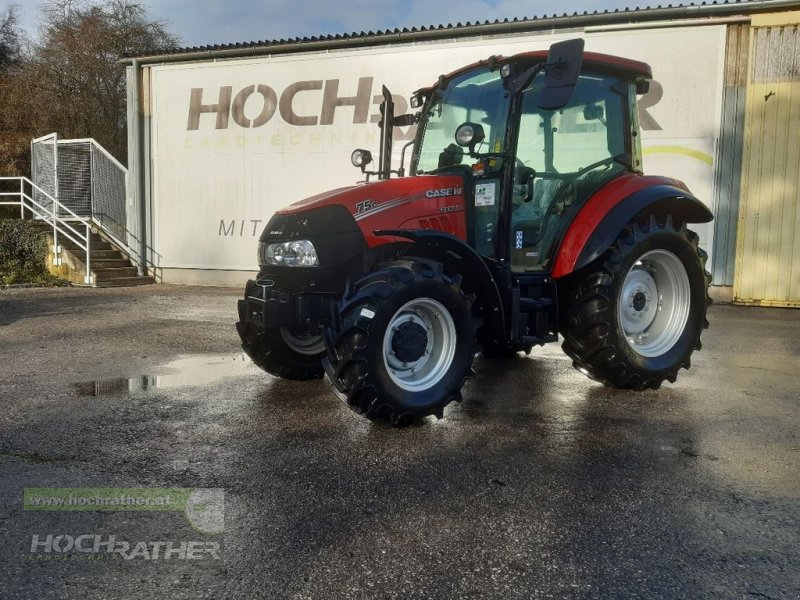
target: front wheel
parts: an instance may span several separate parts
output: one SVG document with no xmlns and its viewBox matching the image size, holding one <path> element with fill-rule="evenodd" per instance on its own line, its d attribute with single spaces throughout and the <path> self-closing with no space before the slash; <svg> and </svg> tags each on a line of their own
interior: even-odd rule
<svg viewBox="0 0 800 600">
<path fill-rule="evenodd" d="M 614 387 L 635 389 L 658 388 L 664 380 L 675 381 L 680 368 L 690 368 L 690 355 L 701 348 L 700 334 L 708 325 L 706 314 L 710 299 L 707 292 L 711 276 L 705 271 L 706 253 L 698 247 L 698 236 L 684 226 L 676 229 L 670 216 L 660 223 L 653 215 L 647 223 L 634 223 L 625 228 L 607 253 L 578 277 L 573 277 L 562 296 L 562 313 L 567 316 L 561 331 L 564 337 L 562 348 L 572 359 L 575 367 L 592 378 Z"/>
<path fill-rule="evenodd" d="M 397 426 L 405 425 L 428 415 L 441 416 L 445 405 L 459 399 L 464 380 L 470 372 L 475 349 L 475 337 L 470 300 L 460 288 L 460 276 L 450 277 L 444 273 L 441 264 L 429 260 L 415 259 L 388 263 L 353 284 L 340 306 L 337 323 L 326 332 L 328 351 L 326 371 L 351 408 L 370 419 Z"/>
<path fill-rule="evenodd" d="M 236 326 L 241 339 L 243 349 L 256 365 L 268 373 L 288 380 L 300 380 L 319 379 L 325 375 L 321 362 L 325 355 L 325 349 L 321 335 L 311 335 L 294 331 L 286 327 L 263 329 L 249 322 L 246 314 L 246 300 L 239 300 L 238 308 L 240 319 Z"/>
</svg>

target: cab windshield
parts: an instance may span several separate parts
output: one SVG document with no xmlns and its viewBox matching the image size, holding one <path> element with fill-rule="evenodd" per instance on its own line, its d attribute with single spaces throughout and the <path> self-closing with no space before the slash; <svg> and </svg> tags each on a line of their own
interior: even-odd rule
<svg viewBox="0 0 800 600">
<path fill-rule="evenodd" d="M 499 71 L 492 72 L 487 69 L 480 69 L 460 75 L 434 91 L 434 96 L 421 117 L 420 125 L 423 129 L 422 141 L 417 151 L 415 165 L 417 174 L 429 173 L 439 169 L 463 164 L 472 165 L 475 161 L 466 150 L 455 143 L 454 135 L 459 125 L 468 122 L 479 124 L 483 127 L 485 138 L 480 147 L 476 148 L 476 153 L 502 152 L 509 104 Z"/>
</svg>

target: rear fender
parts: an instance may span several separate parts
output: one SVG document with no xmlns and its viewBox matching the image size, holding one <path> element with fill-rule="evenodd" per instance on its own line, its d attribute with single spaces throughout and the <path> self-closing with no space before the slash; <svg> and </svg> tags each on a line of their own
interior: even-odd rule
<svg viewBox="0 0 800 600">
<path fill-rule="evenodd" d="M 462 276 L 461 288 L 467 293 L 474 293 L 477 301 L 473 307 L 483 320 L 484 329 L 499 340 L 506 338 L 505 318 L 502 300 L 496 282 L 483 258 L 472 248 L 459 238 L 449 234 L 432 230 L 378 230 L 373 233 L 377 236 L 396 236 L 410 240 L 412 244 L 404 252 L 405 256 L 427 258 L 443 263 L 447 273 L 456 273 Z"/>
<path fill-rule="evenodd" d="M 611 246 L 625 227 L 639 217 L 653 214 L 659 217 L 672 216 L 676 223 L 705 223 L 713 220 L 713 214 L 702 202 L 685 189 L 677 185 L 659 184 L 638 190 L 605 207 L 601 206 L 602 198 L 593 203 L 594 198 L 580 211 L 568 229 L 560 245 L 552 273 L 553 278 L 562 277 L 582 268 L 598 258 Z"/>
</svg>

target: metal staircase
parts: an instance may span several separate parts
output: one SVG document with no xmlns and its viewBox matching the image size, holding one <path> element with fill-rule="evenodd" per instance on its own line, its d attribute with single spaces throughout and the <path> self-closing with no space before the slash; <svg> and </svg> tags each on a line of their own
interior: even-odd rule
<svg viewBox="0 0 800 600">
<path fill-rule="evenodd" d="M 22 219 L 31 219 L 48 235 L 50 250 L 49 268 L 52 273 L 75 283 L 99 287 L 137 285 L 153 283 L 155 279 L 147 275 L 147 265 L 139 262 L 139 253 L 131 249 L 129 240 L 136 244 L 137 236 L 128 230 L 127 199 L 127 169 L 93 139 L 60 140 L 55 133 L 33 140 L 31 144 L 31 179 L 24 177 L 0 177 L 0 205 L 18 206 Z"/>
<path fill-rule="evenodd" d="M 154 283 L 153 277 L 139 274 L 139 270 L 131 260 L 131 253 L 111 235 L 105 231 L 101 222 L 93 217 L 80 217 L 26 177 L 0 177 L 0 205 L 19 207 L 21 219 L 32 219 L 36 227 L 48 234 L 50 261 L 49 268 L 52 273 L 77 283 L 97 287 L 140 285 Z"/>
<path fill-rule="evenodd" d="M 95 287 L 116 287 L 142 285 L 154 283 L 154 278 L 150 276 L 139 275 L 138 270 L 129 257 L 116 243 L 103 233 L 103 229 L 97 229 L 95 223 L 95 229 L 90 231 L 89 257 L 91 285 Z M 80 259 L 85 256 L 85 249 L 69 239 L 62 239 L 60 257 L 62 267 L 65 262 L 86 264 Z M 38 221 L 37 226 L 48 234 L 48 238 L 52 237 L 51 226 L 47 223 Z"/>
</svg>

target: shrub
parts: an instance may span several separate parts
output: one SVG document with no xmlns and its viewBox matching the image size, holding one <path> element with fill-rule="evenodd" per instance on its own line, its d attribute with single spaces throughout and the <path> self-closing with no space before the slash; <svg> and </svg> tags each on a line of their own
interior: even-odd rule
<svg viewBox="0 0 800 600">
<path fill-rule="evenodd" d="M 47 252 L 47 243 L 45 234 L 34 227 L 30 222 L 17 219 L 0 220 L 0 283 L 6 285 L 18 283 L 40 283 L 52 281 L 54 277 L 46 269 Z"/>
<path fill-rule="evenodd" d="M 18 207 L 0 206 L 0 220 L 10 219 L 14 219 L 19 217 L 20 211 Z"/>
</svg>

